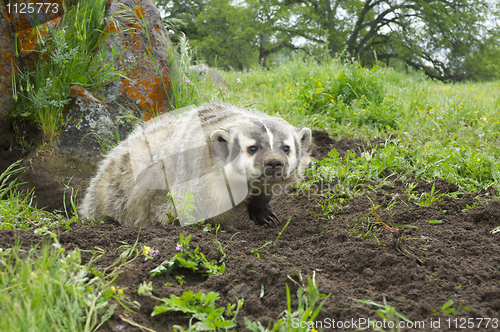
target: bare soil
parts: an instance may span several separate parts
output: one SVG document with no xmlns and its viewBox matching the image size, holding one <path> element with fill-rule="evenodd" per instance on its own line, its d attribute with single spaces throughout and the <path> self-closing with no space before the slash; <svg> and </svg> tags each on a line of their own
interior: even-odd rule
<svg viewBox="0 0 500 332">
<path fill-rule="evenodd" d="M 388 304 L 413 321 L 424 321 L 425 327 L 421 331 L 450 331 L 459 330 L 461 319 L 474 318 L 500 318 L 500 234 L 490 234 L 491 230 L 500 224 L 500 203 L 483 192 L 446 197 L 430 206 L 419 206 L 414 201 L 408 202 L 405 193 L 406 183 L 400 180 L 348 202 L 347 206 L 336 213 L 324 215 L 318 205 L 322 199 L 313 195 L 280 196 L 273 200 L 274 210 L 283 222 L 291 218 L 291 222 L 277 242 L 260 250 L 260 259 L 249 253 L 249 249 L 255 249 L 270 241 L 274 241 L 282 228 L 257 227 L 245 214 L 218 234 L 217 238 L 225 248 L 226 274 L 208 278 L 184 269 L 175 270 L 172 275 L 150 276 L 149 271 L 173 256 L 180 234 L 192 235 L 191 248 L 198 246 L 208 259 L 219 259 L 214 242 L 215 232 L 209 233 L 187 227 L 165 225 L 140 229 L 139 246 L 146 245 L 160 250 L 160 255 L 151 260 L 136 259 L 126 267 L 115 282 L 131 299 L 141 302 L 138 314 L 128 313 L 119 306 L 101 331 L 117 331 L 120 325 L 126 325 L 125 332 L 142 330 L 121 320 L 120 315 L 156 331 L 171 331 L 174 324 L 187 327 L 188 321 L 182 313 L 164 313 L 151 318 L 152 309 L 160 302 L 135 294 L 139 284 L 144 281 L 153 283 L 154 295 L 161 298 L 188 290 L 208 292 L 214 291 L 220 294 L 219 307 L 235 302 L 235 297 L 246 299 L 237 319 L 239 331 L 246 331 L 243 317 L 266 324 L 275 321 L 286 308 L 286 283 L 291 287 L 293 306 L 297 305 L 296 293 L 297 287 L 288 277 L 298 281 L 298 273 L 305 277 L 315 275 L 321 293 L 331 294 L 317 320 L 357 321 L 361 318 L 379 319 L 374 306 L 362 305 L 352 299 L 370 299 L 381 304 L 385 296 Z M 114 253 L 122 241 L 132 244 L 136 241 L 139 229 L 121 226 L 118 221 L 106 218 L 103 224 L 89 225 L 71 224 L 71 232 L 62 227 L 56 229 L 62 244 L 69 250 L 76 248 L 91 250 L 99 249 L 106 253 L 94 266 L 109 267 L 118 256 Z M 358 152 L 365 144 L 357 140 L 334 141 L 323 132 L 315 132 L 315 158 L 319 159 L 325 156 L 330 149 L 335 148 L 342 154 L 347 150 Z M 41 241 L 30 231 L 0 231 L 0 247 L 10 247 L 18 237 L 27 248 Z M 366 230 L 352 226 L 368 219 L 373 222 L 381 220 L 392 228 L 387 229 L 378 224 L 369 237 Z M 429 309 L 438 310 L 449 300 L 454 300 L 453 308 L 470 307 L 458 311 L 458 315 L 433 314 Z M 456 185 L 437 178 L 434 189 L 443 194 L 459 191 Z M 417 179 L 416 193 L 430 192 L 433 184 Z M 495 330 L 492 324 L 486 329 L 484 321 L 477 329 L 478 319 L 475 324 L 477 331 Z M 399 202 L 390 210 L 385 210 L 397 192 Z M 183 274 L 187 283 L 180 288 L 175 278 Z M 430 322 L 440 320 L 440 328 L 431 328 Z M 370 208 L 378 205 L 377 218 Z M 429 224 L 430 220 L 441 220 L 441 224 Z M 415 229 L 395 225 L 414 225 Z M 90 259 L 90 254 L 84 253 L 84 259 Z M 165 287 L 166 282 L 173 284 L 171 288 Z"/>
</svg>

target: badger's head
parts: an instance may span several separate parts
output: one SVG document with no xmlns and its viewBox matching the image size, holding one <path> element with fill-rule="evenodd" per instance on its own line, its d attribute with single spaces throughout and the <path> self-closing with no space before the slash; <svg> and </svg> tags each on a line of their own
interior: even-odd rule
<svg viewBox="0 0 500 332">
<path fill-rule="evenodd" d="M 228 177 L 233 173 L 241 174 L 245 172 L 246 181 L 257 180 L 268 182 L 293 181 L 299 177 L 310 162 L 310 150 L 312 142 L 311 130 L 307 128 L 295 128 L 280 118 L 248 118 L 247 121 L 240 121 L 237 125 L 227 128 L 222 128 L 211 133 L 210 138 L 217 159 L 221 161 L 222 165 L 232 165 L 224 168 L 229 172 Z"/>
</svg>

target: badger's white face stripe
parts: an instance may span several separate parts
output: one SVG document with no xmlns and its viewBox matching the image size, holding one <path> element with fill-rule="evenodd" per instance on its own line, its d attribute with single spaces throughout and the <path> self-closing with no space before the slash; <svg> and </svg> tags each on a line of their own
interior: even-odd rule
<svg viewBox="0 0 500 332">
<path fill-rule="evenodd" d="M 269 137 L 270 147 L 272 151 L 273 149 L 273 136 L 270 130 L 265 125 L 262 121 L 263 120 L 259 120 L 262 124 L 266 130 L 267 133 Z"/>
<path fill-rule="evenodd" d="M 297 156 L 296 158 L 297 153 L 293 134 L 289 134 L 283 142 L 284 147 L 285 146 L 289 146 L 291 152 L 287 155 L 288 161 L 289 166 L 287 170 L 286 177 L 287 178 L 291 176 L 292 172 L 294 172 L 297 165 Z"/>
</svg>

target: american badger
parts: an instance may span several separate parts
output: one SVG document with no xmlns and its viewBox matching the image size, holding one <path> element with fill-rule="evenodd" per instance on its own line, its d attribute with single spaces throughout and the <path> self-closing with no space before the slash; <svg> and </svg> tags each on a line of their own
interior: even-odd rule
<svg viewBox="0 0 500 332">
<path fill-rule="evenodd" d="M 173 218 L 179 218 L 181 225 L 202 219 L 212 223 L 227 224 L 234 218 L 233 212 L 238 208 L 246 205 L 251 219 L 258 225 L 277 225 L 279 221 L 269 204 L 273 194 L 284 194 L 299 178 L 310 161 L 310 150 L 312 141 L 311 130 L 307 128 L 297 129 L 282 119 L 220 103 L 211 103 L 176 115 L 171 112 L 137 127 L 128 138 L 114 148 L 101 163 L 97 174 L 91 181 L 81 206 L 80 215 L 94 219 L 104 216 L 113 217 L 125 225 L 144 226 L 168 222 Z"/>
</svg>

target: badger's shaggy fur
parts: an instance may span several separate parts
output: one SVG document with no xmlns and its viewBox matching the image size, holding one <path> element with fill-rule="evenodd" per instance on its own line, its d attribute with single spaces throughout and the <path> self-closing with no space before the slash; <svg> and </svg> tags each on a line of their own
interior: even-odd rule
<svg viewBox="0 0 500 332">
<path fill-rule="evenodd" d="M 173 217 L 179 217 L 181 224 L 193 220 L 188 214 L 197 219 L 203 218 L 212 223 L 228 224 L 234 217 L 232 211 L 241 206 L 247 205 L 250 218 L 260 225 L 270 225 L 279 221 L 268 204 L 273 194 L 284 193 L 297 181 L 310 161 L 311 131 L 307 128 L 297 129 L 280 118 L 246 110 L 228 104 L 212 103 L 176 115 L 169 113 L 136 128 L 128 138 L 112 150 L 101 163 L 97 174 L 91 181 L 81 205 L 80 215 L 94 219 L 104 216 L 111 216 L 126 225 L 144 226 L 167 222 Z M 181 201 L 193 194 L 195 211 L 187 211 Z"/>
</svg>

